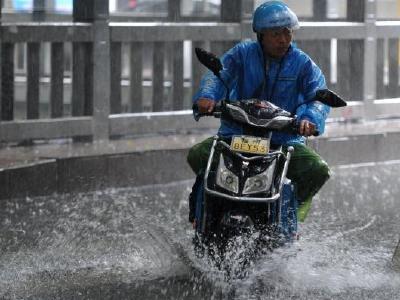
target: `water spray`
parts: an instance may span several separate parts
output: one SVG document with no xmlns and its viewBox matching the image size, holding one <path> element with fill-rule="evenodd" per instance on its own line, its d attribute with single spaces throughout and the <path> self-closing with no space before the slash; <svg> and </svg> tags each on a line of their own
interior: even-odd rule
<svg viewBox="0 0 400 300">
<path fill-rule="evenodd" d="M 399 242 L 395 250 L 392 260 L 394 269 L 397 271 L 400 271 L 400 239 Z"/>
</svg>

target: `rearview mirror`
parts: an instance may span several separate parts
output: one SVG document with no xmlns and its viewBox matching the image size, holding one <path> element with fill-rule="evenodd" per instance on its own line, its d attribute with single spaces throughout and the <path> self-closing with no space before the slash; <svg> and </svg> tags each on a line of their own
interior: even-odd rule
<svg viewBox="0 0 400 300">
<path fill-rule="evenodd" d="M 347 103 L 339 96 L 332 91 L 328 89 L 324 89 L 322 90 L 318 90 L 316 93 L 315 101 L 319 101 L 331 107 L 337 108 L 338 107 L 343 107 L 347 105 Z"/>
<path fill-rule="evenodd" d="M 211 53 L 201 48 L 195 48 L 195 52 L 197 57 L 200 62 L 210 70 L 218 77 L 220 77 L 220 72 L 223 68 L 222 64 L 218 57 Z"/>
</svg>

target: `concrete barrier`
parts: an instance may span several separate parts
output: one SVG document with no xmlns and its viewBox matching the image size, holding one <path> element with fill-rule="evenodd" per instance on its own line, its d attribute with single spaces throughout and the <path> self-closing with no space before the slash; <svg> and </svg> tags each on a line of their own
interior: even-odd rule
<svg viewBox="0 0 400 300">
<path fill-rule="evenodd" d="M 186 162 L 187 151 L 193 144 L 203 139 L 205 135 L 182 135 L 178 137 L 154 138 L 153 144 L 147 149 L 135 150 L 123 149 L 123 151 L 105 151 L 99 150 L 92 153 L 77 151 L 73 154 L 60 155 L 61 150 L 55 148 L 52 155 L 45 153 L 39 160 L 26 164 L 0 168 L 0 199 L 32 196 L 47 195 L 54 193 L 66 193 L 83 192 L 114 187 L 126 187 L 166 183 L 195 177 Z M 338 165 L 395 160 L 400 159 L 400 152 L 397 147 L 400 143 L 400 132 L 389 132 L 385 133 L 362 134 L 333 137 L 323 137 L 310 140 L 309 144 L 332 166 Z M 119 149 L 119 145 L 110 145 L 107 149 L 114 148 Z M 137 141 L 127 141 L 133 143 Z"/>
<path fill-rule="evenodd" d="M 186 162 L 187 149 L 169 149 L 120 154 L 103 154 L 99 155 L 53 159 L 21 166 L 13 167 L 0 170 L 0 184 L 1 188 L 0 199 L 41 196 L 56 193 L 70 193 L 100 190 L 110 187 L 125 187 L 164 183 L 191 178 L 193 175 Z"/>
</svg>

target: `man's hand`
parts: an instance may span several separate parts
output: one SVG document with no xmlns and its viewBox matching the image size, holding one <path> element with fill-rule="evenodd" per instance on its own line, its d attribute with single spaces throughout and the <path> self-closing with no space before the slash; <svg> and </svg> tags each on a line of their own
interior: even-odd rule
<svg viewBox="0 0 400 300">
<path fill-rule="evenodd" d="M 316 128 L 315 124 L 307 120 L 301 120 L 300 122 L 299 133 L 304 136 L 309 136 L 313 135 L 316 129 Z"/>
<path fill-rule="evenodd" d="M 200 113 L 209 113 L 213 112 L 215 105 L 215 101 L 211 99 L 205 98 L 200 98 L 197 102 L 198 109 Z"/>
</svg>

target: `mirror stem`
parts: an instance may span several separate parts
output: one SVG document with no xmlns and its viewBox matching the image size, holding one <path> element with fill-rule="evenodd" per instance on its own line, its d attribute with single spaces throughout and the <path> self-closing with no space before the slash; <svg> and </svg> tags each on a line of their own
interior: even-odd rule
<svg viewBox="0 0 400 300">
<path fill-rule="evenodd" d="M 220 74 L 215 74 L 219 79 L 222 83 L 226 90 L 226 94 L 225 101 L 229 102 L 230 98 L 229 100 L 230 96 L 230 90 L 228 86 L 225 82 L 221 77 Z"/>
</svg>

